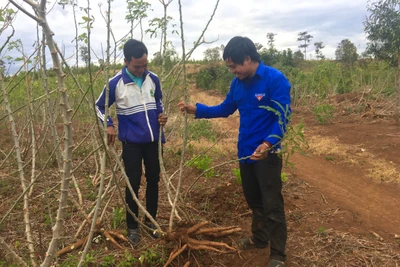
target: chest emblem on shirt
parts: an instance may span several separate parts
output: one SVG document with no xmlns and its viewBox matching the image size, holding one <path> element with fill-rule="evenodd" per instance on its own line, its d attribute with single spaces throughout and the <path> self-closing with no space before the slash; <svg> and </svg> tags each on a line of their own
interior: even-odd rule
<svg viewBox="0 0 400 267">
<path fill-rule="evenodd" d="M 261 101 L 261 99 L 266 95 L 264 94 L 255 94 L 255 97 L 259 100 L 257 101 Z"/>
<path fill-rule="evenodd" d="M 154 92 L 152 88 L 150 91 L 151 98 L 152 97 L 154 97 Z"/>
</svg>

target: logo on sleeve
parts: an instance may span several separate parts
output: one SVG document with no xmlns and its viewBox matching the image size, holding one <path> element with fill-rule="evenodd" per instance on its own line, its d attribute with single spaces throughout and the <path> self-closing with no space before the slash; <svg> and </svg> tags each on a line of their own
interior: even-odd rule
<svg viewBox="0 0 400 267">
<path fill-rule="evenodd" d="M 265 92 L 264 94 L 255 94 L 255 97 L 259 100 L 257 101 L 261 101 L 261 99 L 265 96 Z"/>
<path fill-rule="evenodd" d="M 150 91 L 151 98 L 152 97 L 154 97 L 154 92 L 152 88 Z"/>
</svg>

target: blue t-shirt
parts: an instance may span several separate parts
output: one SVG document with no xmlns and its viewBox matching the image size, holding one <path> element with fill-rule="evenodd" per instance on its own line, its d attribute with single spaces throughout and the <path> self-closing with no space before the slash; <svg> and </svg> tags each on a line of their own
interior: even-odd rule
<svg viewBox="0 0 400 267">
<path fill-rule="evenodd" d="M 143 78 L 144 77 L 139 77 L 135 76 L 129 72 L 127 68 L 126 67 L 126 72 L 127 74 L 132 80 L 134 83 L 135 81 L 136 85 L 137 83 L 140 89 L 142 88 Z"/>
</svg>

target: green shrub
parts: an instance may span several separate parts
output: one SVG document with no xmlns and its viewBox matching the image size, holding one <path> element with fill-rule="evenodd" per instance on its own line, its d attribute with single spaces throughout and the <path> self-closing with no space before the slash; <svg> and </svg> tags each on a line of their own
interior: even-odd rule
<svg viewBox="0 0 400 267">
<path fill-rule="evenodd" d="M 208 120 L 202 119 L 204 120 L 195 120 L 191 123 L 189 124 L 188 129 L 188 136 L 190 140 L 197 140 L 199 143 L 201 137 L 205 138 L 213 142 L 215 141 L 216 133 L 213 129 L 212 127 L 212 123 Z"/>
<path fill-rule="evenodd" d="M 326 104 L 320 104 L 322 105 L 315 106 L 313 109 L 314 116 L 315 116 L 317 121 L 321 124 L 326 124 L 328 120 L 329 121 L 332 121 L 333 117 L 334 108 L 332 105 Z"/>
<path fill-rule="evenodd" d="M 77 266 L 79 262 L 80 258 L 78 255 L 74 254 L 69 254 L 65 260 L 57 266 L 64 267 L 73 266 Z"/>
<path fill-rule="evenodd" d="M 136 266 L 137 260 L 129 250 L 125 250 L 123 258 L 117 265 L 119 267 L 127 267 Z"/>
<path fill-rule="evenodd" d="M 100 265 L 103 266 L 115 266 L 115 257 L 112 255 L 109 255 L 105 256 L 102 260 Z"/>
<path fill-rule="evenodd" d="M 165 262 L 165 258 L 163 256 L 162 258 L 162 253 L 160 251 L 150 248 L 149 249 L 142 252 L 139 258 L 140 263 L 143 264 L 147 264 L 151 266 L 155 266 L 159 264 L 163 264 Z"/>
<path fill-rule="evenodd" d="M 196 79 L 196 85 L 198 88 L 207 89 L 211 89 L 213 86 L 213 82 L 214 84 L 213 78 L 207 69 L 203 69 L 197 74 Z"/>
<path fill-rule="evenodd" d="M 125 220 L 125 212 L 124 208 L 118 206 L 114 208 L 113 213 L 111 224 L 112 229 L 118 229 L 118 228 Z"/>
<path fill-rule="evenodd" d="M 286 173 L 284 172 L 282 172 L 281 175 L 281 181 L 284 183 L 288 181 L 288 177 Z"/>
<path fill-rule="evenodd" d="M 211 168 L 212 163 L 212 159 L 206 155 L 202 155 L 204 156 L 196 156 L 187 162 L 187 165 L 191 167 L 193 167 L 202 172 L 210 168 Z M 208 170 L 205 174 L 206 177 L 209 178 L 214 176 L 214 169 Z"/>
<path fill-rule="evenodd" d="M 214 64 L 204 69 L 200 70 L 196 76 L 196 87 L 207 90 L 213 89 L 217 90 L 223 94 L 226 94 L 229 90 L 230 84 L 234 76 L 227 67 L 219 65 Z"/>
<path fill-rule="evenodd" d="M 236 178 L 237 183 L 240 185 L 242 184 L 242 179 L 240 171 L 240 169 L 234 168 L 233 171 L 234 175 Z"/>
</svg>

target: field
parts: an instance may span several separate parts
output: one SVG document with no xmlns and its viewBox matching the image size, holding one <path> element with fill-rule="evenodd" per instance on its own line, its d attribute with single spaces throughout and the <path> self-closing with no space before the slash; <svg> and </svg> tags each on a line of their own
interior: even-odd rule
<svg viewBox="0 0 400 267">
<path fill-rule="evenodd" d="M 329 94 L 321 100 L 314 96 L 305 96 L 293 108 L 293 125 L 304 124 L 304 135 L 308 144 L 301 153 L 297 152 L 288 159 L 293 165 L 284 168 L 284 194 L 288 227 L 287 266 L 400 266 L 400 211 L 400 135 L 390 110 L 391 98 L 377 97 L 367 89 L 338 95 Z M 181 194 L 186 197 L 181 207 L 189 214 L 190 221 L 176 222 L 174 231 L 179 232 L 201 221 L 209 221 L 211 226 L 239 226 L 243 231 L 225 237 L 211 239 L 233 245 L 241 236 L 250 234 L 251 215 L 242 193 L 237 173 L 236 146 L 239 117 L 236 113 L 227 119 L 201 120 L 189 119 L 185 162 L 189 165 L 183 169 Z M 73 122 L 74 149 L 73 158 L 74 176 L 82 201 L 71 180 L 62 238 L 58 250 L 88 235 L 89 225 L 84 225 L 78 235 L 78 230 L 96 202 L 101 173 L 99 166 L 101 158 L 89 129 L 93 129 L 93 113 L 83 110 Z M 54 155 L 46 161 L 53 148 L 47 122 L 43 121 L 34 126 L 37 139 L 41 141 L 36 163 L 35 175 L 42 174 L 29 194 L 30 204 L 31 227 L 34 239 L 35 255 L 39 262 L 45 255 L 55 221 L 60 191 L 57 161 Z M 17 200 L 21 193 L 21 185 L 14 153 L 10 126 L 3 120 L 1 128 L 0 210 L 2 218 L 16 202 L 15 207 L 1 225 L 2 239 L 29 264 L 28 244 L 25 237 L 24 212 L 23 202 Z M 164 266 L 172 249 L 180 243 L 164 239 L 152 240 L 146 232 L 142 231 L 142 241 L 136 249 L 122 241 L 118 242 L 124 249 L 117 248 L 100 235 L 94 241 L 85 259 L 85 266 Z M 268 249 L 228 253 L 220 253 L 204 250 L 183 252 L 170 266 L 183 266 L 189 260 L 192 266 L 265 266 L 268 259 Z M 125 230 L 124 193 L 119 193 L 117 189 L 125 186 L 119 170 L 113 175 L 114 162 L 107 164 L 105 183 L 111 188 L 103 203 L 101 226 L 107 230 Z M 183 116 L 178 113 L 176 106 L 178 98 L 170 103 L 169 121 L 166 127 L 168 141 L 164 148 L 164 160 L 168 176 L 176 171 L 179 165 L 182 148 Z M 216 90 L 202 90 L 195 87 L 193 76 L 189 82 L 190 103 L 199 102 L 211 105 L 220 103 L 225 96 Z M 26 177 L 30 176 L 31 166 L 31 145 L 25 117 L 16 113 L 18 127 L 24 134 L 20 137 Z M 171 209 L 168 201 L 164 183 L 160 183 L 160 205 L 158 220 L 163 230 L 167 231 Z M 80 258 L 80 251 L 73 251 L 57 258 L 56 266 L 76 266 Z M 5 251 L 0 251 L 0 266 L 14 266 L 5 260 Z M 189 67 L 189 74 L 193 74 L 198 67 Z M 62 122 L 57 122 L 58 130 L 62 134 Z M 140 190 L 139 199 L 144 200 L 144 190 Z M 118 142 L 115 150 L 120 151 L 121 147 Z"/>
<path fill-rule="evenodd" d="M 400 184 L 399 163 L 400 143 L 398 127 L 391 121 L 381 118 L 369 117 L 356 114 L 342 115 L 343 103 L 333 102 L 337 110 L 331 123 L 323 126 L 317 122 L 311 110 L 303 107 L 294 109 L 294 122 L 304 121 L 305 133 L 310 147 L 306 155 L 295 154 L 291 159 L 295 167 L 284 171 L 289 177 L 284 187 L 285 204 L 289 225 L 288 256 L 288 266 L 399 266 L 400 249 L 398 236 L 400 215 L 398 207 L 400 203 L 399 196 Z M 234 222 L 243 228 L 245 234 L 250 234 L 251 215 L 246 208 L 240 189 L 232 175 L 225 178 L 216 178 L 218 184 L 211 195 L 202 195 L 200 200 L 210 199 L 211 211 L 218 218 L 224 217 L 224 221 L 214 218 L 219 224 L 228 225 Z M 266 250 L 251 252 L 243 252 L 227 261 L 211 260 L 202 266 L 265 266 Z M 238 125 L 238 116 L 219 120 L 213 125 L 218 129 L 231 129 L 235 131 Z M 196 92 L 192 99 L 212 104 L 217 103 L 223 98 L 207 95 L 202 92 Z M 224 145 L 224 150 L 235 139 L 234 135 Z M 235 149 L 232 145 L 231 152 Z"/>
</svg>

